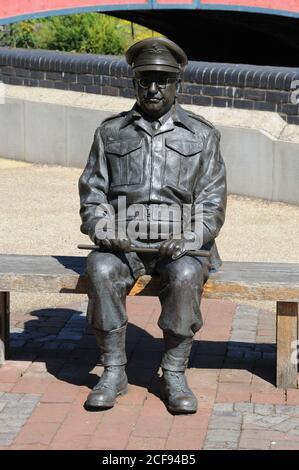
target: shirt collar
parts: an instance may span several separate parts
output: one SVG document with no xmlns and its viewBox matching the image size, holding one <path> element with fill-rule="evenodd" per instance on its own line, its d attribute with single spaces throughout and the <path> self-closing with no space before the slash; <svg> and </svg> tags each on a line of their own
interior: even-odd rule
<svg viewBox="0 0 299 470">
<path fill-rule="evenodd" d="M 137 103 L 135 103 L 133 107 L 125 116 L 120 128 L 123 128 L 130 124 L 134 121 L 141 118 L 142 116 L 138 109 Z"/>
<path fill-rule="evenodd" d="M 179 123 L 189 130 L 193 133 L 195 133 L 195 130 L 193 126 L 192 121 L 189 116 L 187 112 L 176 102 L 174 106 L 174 111 L 172 117 L 174 123 Z"/>
<path fill-rule="evenodd" d="M 161 126 L 166 123 L 171 116 L 173 123 L 178 123 L 182 125 L 193 133 L 195 133 L 194 126 L 193 128 L 192 122 L 187 113 L 177 102 L 175 102 L 170 111 L 156 120 L 160 122 Z M 135 121 L 145 117 L 141 113 L 136 102 L 132 109 L 127 113 L 121 126 L 119 127 L 123 128 Z"/>
</svg>

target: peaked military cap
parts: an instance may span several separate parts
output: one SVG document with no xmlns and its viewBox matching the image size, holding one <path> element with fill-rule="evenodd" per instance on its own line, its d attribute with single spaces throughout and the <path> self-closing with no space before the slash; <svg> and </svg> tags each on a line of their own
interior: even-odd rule
<svg viewBox="0 0 299 470">
<path fill-rule="evenodd" d="M 128 64 L 132 66 L 133 71 L 161 71 L 179 73 L 184 69 L 188 61 L 186 54 L 178 45 L 168 39 L 158 37 L 160 38 L 148 38 L 140 41 L 132 45 L 127 51 L 125 55 Z"/>
</svg>

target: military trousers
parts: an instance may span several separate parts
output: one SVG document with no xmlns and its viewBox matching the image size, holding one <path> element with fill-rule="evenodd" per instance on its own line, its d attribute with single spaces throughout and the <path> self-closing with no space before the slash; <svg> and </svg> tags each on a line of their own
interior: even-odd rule
<svg viewBox="0 0 299 470">
<path fill-rule="evenodd" d="M 208 258 L 200 257 L 193 257 L 186 255 L 176 260 L 169 258 L 160 258 L 156 255 L 144 255 L 133 253 L 112 253 L 93 251 L 87 258 L 87 272 L 89 279 L 89 299 L 87 316 L 89 324 L 96 330 L 108 332 L 124 326 L 128 320 L 126 309 L 126 296 L 139 276 L 145 274 L 156 274 L 160 276 L 161 286 L 159 297 L 161 304 L 161 312 L 158 322 L 159 327 L 166 332 L 184 338 L 192 337 L 202 326 L 202 317 L 200 309 L 200 304 L 203 285 L 208 279 L 210 266 Z"/>
</svg>

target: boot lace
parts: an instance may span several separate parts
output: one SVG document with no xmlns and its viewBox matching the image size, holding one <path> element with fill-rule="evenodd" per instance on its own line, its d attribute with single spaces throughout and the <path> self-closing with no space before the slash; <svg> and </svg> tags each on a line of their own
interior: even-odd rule
<svg viewBox="0 0 299 470">
<path fill-rule="evenodd" d="M 173 372 L 168 372 L 168 373 L 170 377 L 171 381 L 173 381 L 176 389 L 178 392 L 189 393 L 189 391 L 184 374 L 177 373 Z"/>
</svg>

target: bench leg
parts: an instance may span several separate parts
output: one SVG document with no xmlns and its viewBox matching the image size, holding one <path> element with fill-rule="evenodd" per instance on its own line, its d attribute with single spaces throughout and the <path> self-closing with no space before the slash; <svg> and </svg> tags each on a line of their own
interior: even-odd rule
<svg viewBox="0 0 299 470">
<path fill-rule="evenodd" d="M 0 292 L 0 368 L 2 364 L 3 365 L 8 354 L 9 346 L 10 312 L 10 292 Z"/>
<path fill-rule="evenodd" d="M 297 355 L 298 333 L 298 303 L 294 302 L 277 302 L 277 365 L 276 369 L 277 373 L 277 387 L 286 389 L 289 388 L 297 388 L 297 374 L 298 360 Z"/>
</svg>

